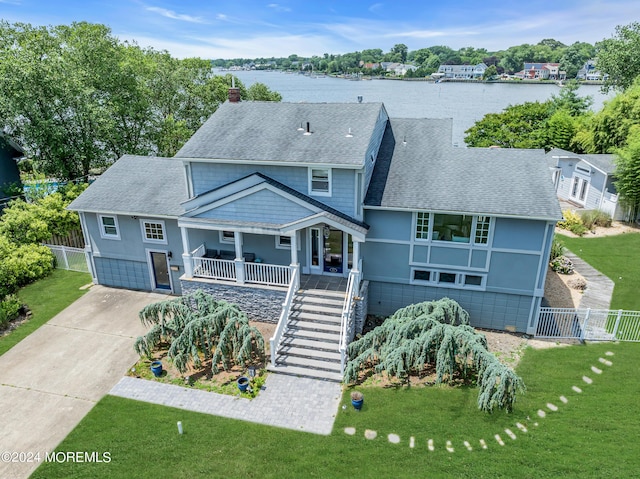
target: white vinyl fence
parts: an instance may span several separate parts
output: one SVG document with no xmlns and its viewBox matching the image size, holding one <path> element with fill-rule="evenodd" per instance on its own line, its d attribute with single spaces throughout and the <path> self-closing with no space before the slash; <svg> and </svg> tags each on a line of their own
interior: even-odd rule
<svg viewBox="0 0 640 479">
<path fill-rule="evenodd" d="M 536 337 L 540 338 L 561 339 L 574 339 L 596 341 L 629 341 L 640 342 L 640 311 L 607 310 L 560 308 L 540 308 Z"/>
<path fill-rule="evenodd" d="M 84 249 L 64 246 L 44 244 L 52 251 L 56 258 L 56 268 L 87 273 L 89 272 L 85 251 Z"/>
</svg>

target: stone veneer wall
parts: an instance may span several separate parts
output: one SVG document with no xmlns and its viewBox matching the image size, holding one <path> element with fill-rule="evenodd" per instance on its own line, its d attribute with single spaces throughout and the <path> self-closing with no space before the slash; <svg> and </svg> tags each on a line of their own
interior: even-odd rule
<svg viewBox="0 0 640 479">
<path fill-rule="evenodd" d="M 362 333 L 368 312 L 368 295 L 369 281 L 363 281 L 360 286 L 360 289 L 358 293 L 359 300 L 355 302 L 355 335 L 362 334 Z"/>
<path fill-rule="evenodd" d="M 277 324 L 282 310 L 282 305 L 285 300 L 287 291 L 284 289 L 243 285 L 230 285 L 211 282 L 196 281 L 192 281 L 181 279 L 182 289 L 183 294 L 188 294 L 200 289 L 221 300 L 236 304 L 240 309 L 246 313 L 250 320 Z"/>
</svg>

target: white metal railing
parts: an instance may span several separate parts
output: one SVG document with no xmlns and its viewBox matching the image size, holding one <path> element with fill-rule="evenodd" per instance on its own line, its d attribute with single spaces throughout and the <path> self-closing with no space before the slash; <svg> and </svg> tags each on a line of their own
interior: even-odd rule
<svg viewBox="0 0 640 479">
<path fill-rule="evenodd" d="M 236 280 L 236 270 L 235 261 L 200 257 L 192 257 L 193 276 L 213 279 L 232 280 Z"/>
<path fill-rule="evenodd" d="M 49 248 L 56 258 L 56 268 L 81 272 L 89 272 L 86 253 L 84 249 L 65 246 L 44 244 Z"/>
<path fill-rule="evenodd" d="M 355 306 L 354 301 L 359 283 L 360 273 L 357 271 L 352 270 L 348 277 L 347 286 L 343 306 L 341 322 L 341 330 L 339 346 L 339 351 L 341 355 L 341 374 L 344 374 L 347 358 L 348 360 L 347 350 L 349 343 L 353 339 L 354 325 L 353 311 Z"/>
<path fill-rule="evenodd" d="M 206 253 L 206 248 L 204 243 L 203 243 L 190 253 L 192 257 L 204 257 Z"/>
<path fill-rule="evenodd" d="M 540 308 L 535 337 L 557 339 L 606 340 L 631 341 L 640 342 L 640 311 L 608 310 L 561 308 Z"/>
<path fill-rule="evenodd" d="M 274 368 L 276 365 L 276 358 L 278 349 L 279 349 L 283 334 L 287 327 L 291 306 L 296 293 L 299 288 L 299 265 L 290 265 L 290 281 L 285 300 L 282 305 L 282 311 L 275 331 L 273 337 L 270 338 L 270 347 L 271 363 Z"/>
<path fill-rule="evenodd" d="M 244 265 L 245 271 L 245 281 L 248 283 L 254 283 L 266 285 L 285 286 L 291 284 L 291 272 L 292 268 L 287 266 L 259 263 L 245 263 Z"/>
</svg>

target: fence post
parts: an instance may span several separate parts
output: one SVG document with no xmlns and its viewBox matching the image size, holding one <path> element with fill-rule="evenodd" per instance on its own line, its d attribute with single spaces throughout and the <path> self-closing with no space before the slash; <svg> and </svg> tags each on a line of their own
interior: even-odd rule
<svg viewBox="0 0 640 479">
<path fill-rule="evenodd" d="M 65 265 L 65 269 L 68 270 L 69 270 L 69 264 L 67 256 L 66 249 L 65 248 L 61 248 L 61 249 L 63 256 Z"/>
<path fill-rule="evenodd" d="M 586 331 L 589 320 L 591 309 L 592 308 L 588 308 L 586 311 L 584 324 L 583 325 L 580 337 L 580 341 L 584 343 L 586 332 Z"/>
<path fill-rule="evenodd" d="M 617 339 L 617 333 L 621 319 L 623 311 L 623 310 L 619 309 L 618 312 L 616 320 L 613 331 L 613 338 L 616 339 Z"/>
</svg>

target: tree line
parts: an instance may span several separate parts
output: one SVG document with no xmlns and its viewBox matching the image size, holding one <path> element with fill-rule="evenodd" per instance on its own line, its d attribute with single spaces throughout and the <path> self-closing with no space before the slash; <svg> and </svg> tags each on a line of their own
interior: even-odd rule
<svg viewBox="0 0 640 479">
<path fill-rule="evenodd" d="M 0 26 L 0 76 L 2 83 L 0 98 L 0 128 L 22 145 L 40 172 L 61 179 L 77 179 L 104 168 L 124 154 L 172 156 L 228 96 L 228 89 L 232 83 L 232 75 L 214 75 L 210 61 L 198 58 L 176 59 L 167 52 L 141 47 L 133 43 L 119 41 L 107 26 L 83 22 L 57 26 L 43 27 L 1 21 Z M 239 80 L 234 79 L 243 99 L 281 101 L 281 95 L 271 91 L 263 84 L 255 84 L 247 89 Z"/>
</svg>

